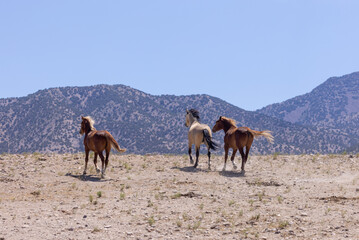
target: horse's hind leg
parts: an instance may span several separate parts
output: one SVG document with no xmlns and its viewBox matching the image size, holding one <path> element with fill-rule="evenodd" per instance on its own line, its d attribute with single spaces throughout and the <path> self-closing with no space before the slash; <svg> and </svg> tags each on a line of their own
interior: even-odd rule
<svg viewBox="0 0 359 240">
<path fill-rule="evenodd" d="M 237 150 L 238 149 L 233 149 L 232 156 L 231 155 L 231 160 L 233 165 L 233 169 L 237 169 L 237 166 L 234 161 Z"/>
<path fill-rule="evenodd" d="M 247 145 L 246 147 L 245 160 L 245 164 L 247 161 L 248 157 L 251 146 L 252 145 Z"/>
<path fill-rule="evenodd" d="M 89 150 L 87 149 L 85 149 L 85 165 L 83 173 L 84 176 L 86 174 L 88 161 L 89 154 Z"/>
<path fill-rule="evenodd" d="M 224 165 L 222 171 L 225 171 L 226 167 L 226 163 L 228 158 L 229 146 L 225 145 L 224 148 L 225 152 Z"/>
<path fill-rule="evenodd" d="M 192 151 L 192 145 L 189 145 L 188 148 L 188 152 L 190 159 L 190 164 L 193 164 L 194 163 L 193 160 L 191 153 Z"/>
<path fill-rule="evenodd" d="M 109 159 L 110 150 L 108 151 L 107 149 L 106 151 L 106 155 L 105 164 L 105 168 L 103 174 L 104 176 L 105 174 L 105 172 L 107 168 L 109 161 Z"/>
<path fill-rule="evenodd" d="M 243 148 L 244 147 L 240 148 L 239 149 L 241 155 L 242 161 L 241 168 L 241 170 L 244 174 L 245 170 L 244 170 L 246 159 L 245 161 L 245 156 Z"/>
<path fill-rule="evenodd" d="M 199 153 L 200 147 L 196 147 L 196 161 L 194 167 L 195 169 L 198 165 Z"/>
<path fill-rule="evenodd" d="M 211 155 L 210 148 L 208 148 L 208 154 L 207 152 L 208 158 L 208 168 L 210 171 L 211 167 L 211 159 L 210 161 Z"/>
<path fill-rule="evenodd" d="M 102 152 L 99 152 L 99 155 L 101 159 L 102 167 L 102 172 L 101 176 L 103 179 L 104 175 L 104 170 L 105 160 Z"/>
<path fill-rule="evenodd" d="M 101 172 L 100 171 L 100 170 L 97 165 L 97 159 L 98 155 L 96 152 L 94 155 L 94 163 L 96 170 L 97 173 Z"/>
</svg>

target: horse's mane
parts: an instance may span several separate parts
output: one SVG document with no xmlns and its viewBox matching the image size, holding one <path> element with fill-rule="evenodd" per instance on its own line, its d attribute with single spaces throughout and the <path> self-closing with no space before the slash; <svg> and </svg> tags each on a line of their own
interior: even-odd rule
<svg viewBox="0 0 359 240">
<path fill-rule="evenodd" d="M 236 125 L 236 121 L 233 119 L 225 117 L 222 116 L 221 119 L 224 123 L 232 126 L 237 127 Z"/>
<path fill-rule="evenodd" d="M 90 128 L 92 130 L 96 129 L 94 127 L 95 121 L 89 116 L 84 117 L 82 118 L 85 119 L 89 122 Z"/>
<path fill-rule="evenodd" d="M 192 116 L 198 120 L 200 120 L 199 114 L 198 110 L 194 109 L 190 109 L 189 111 L 192 115 Z"/>
</svg>

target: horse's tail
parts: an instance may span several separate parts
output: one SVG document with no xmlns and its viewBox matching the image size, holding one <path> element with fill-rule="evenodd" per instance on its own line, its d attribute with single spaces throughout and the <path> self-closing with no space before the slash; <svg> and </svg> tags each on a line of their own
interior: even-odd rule
<svg viewBox="0 0 359 240">
<path fill-rule="evenodd" d="M 126 151 L 126 149 L 121 149 L 119 145 L 116 140 L 115 140 L 111 134 L 107 134 L 109 135 L 107 137 L 110 142 L 111 146 L 116 150 L 117 150 L 117 151 L 122 153 Z"/>
<path fill-rule="evenodd" d="M 262 136 L 266 138 L 267 139 L 269 143 L 273 143 L 274 139 L 274 138 L 271 133 L 272 132 L 267 130 L 261 131 L 257 131 L 250 129 L 249 128 L 250 133 L 252 133 L 255 138 Z"/>
<path fill-rule="evenodd" d="M 217 150 L 219 146 L 216 142 L 212 141 L 212 138 L 208 130 L 206 129 L 204 129 L 203 132 L 204 140 L 208 145 L 210 149 Z"/>
</svg>

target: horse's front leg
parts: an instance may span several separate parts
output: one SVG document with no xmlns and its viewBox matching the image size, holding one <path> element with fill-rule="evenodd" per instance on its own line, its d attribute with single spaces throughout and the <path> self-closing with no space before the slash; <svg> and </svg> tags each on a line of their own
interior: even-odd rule
<svg viewBox="0 0 359 240">
<path fill-rule="evenodd" d="M 94 155 L 94 163 L 96 170 L 97 173 L 100 173 L 100 170 L 97 165 L 97 159 L 98 155 L 96 152 Z"/>
<path fill-rule="evenodd" d="M 199 155 L 200 147 L 196 147 L 196 161 L 194 167 L 195 169 L 198 165 L 198 163 Z"/>
<path fill-rule="evenodd" d="M 225 148 L 225 154 L 224 165 L 222 171 L 225 171 L 226 167 L 226 163 L 228 158 L 228 155 L 229 147 L 225 145 L 224 150 Z"/>
<path fill-rule="evenodd" d="M 83 175 L 86 175 L 88 160 L 89 154 L 89 150 L 87 149 L 85 149 L 85 167 L 84 168 Z"/>
<path fill-rule="evenodd" d="M 231 155 L 231 160 L 233 165 L 233 169 L 237 169 L 237 166 L 234 161 L 237 150 L 238 149 L 233 149 L 232 156 Z"/>
</svg>

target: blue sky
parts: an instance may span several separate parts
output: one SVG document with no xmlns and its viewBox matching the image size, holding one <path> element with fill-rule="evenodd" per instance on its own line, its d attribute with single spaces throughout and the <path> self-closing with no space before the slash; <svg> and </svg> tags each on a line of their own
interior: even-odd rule
<svg viewBox="0 0 359 240">
<path fill-rule="evenodd" d="M 218 97 L 246 110 L 254 110 L 310 91 L 331 76 L 339 76 L 359 71 L 359 1 L 343 0 L 333 1 L 329 0 L 315 1 L 297 0 L 229 1 L 192 0 L 170 1 L 166 0 L 120 1 L 18 1 L 0 1 L 0 98 L 25 96 L 38 90 L 52 87 L 73 86 L 84 86 L 100 84 L 124 84 L 151 94 L 169 94 L 182 95 L 203 93 Z"/>
</svg>

